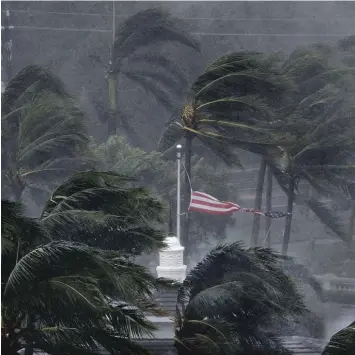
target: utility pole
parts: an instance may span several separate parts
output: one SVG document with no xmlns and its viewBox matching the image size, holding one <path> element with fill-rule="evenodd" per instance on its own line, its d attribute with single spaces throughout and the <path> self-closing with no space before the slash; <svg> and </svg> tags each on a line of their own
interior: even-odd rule
<svg viewBox="0 0 355 355">
<path fill-rule="evenodd" d="M 15 27 L 9 23 L 11 23 L 10 18 L 10 11 L 7 9 L 5 13 L 5 17 L 3 22 L 3 26 L 1 26 L 2 34 L 2 61 L 4 64 L 4 66 L 6 74 L 6 82 L 8 83 L 12 78 L 12 32 L 11 30 Z"/>
</svg>

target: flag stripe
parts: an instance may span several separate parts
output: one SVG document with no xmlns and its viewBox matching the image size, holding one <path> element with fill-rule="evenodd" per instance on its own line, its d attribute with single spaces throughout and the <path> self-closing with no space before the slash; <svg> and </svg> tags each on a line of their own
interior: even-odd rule
<svg viewBox="0 0 355 355">
<path fill-rule="evenodd" d="M 196 197 L 194 196 L 191 201 L 191 203 L 192 203 L 209 206 L 213 207 L 215 206 L 223 208 L 223 206 L 228 207 L 233 206 L 239 208 L 241 207 L 233 203 L 227 202 L 222 202 L 206 199 L 208 198 L 198 197 L 200 196 Z"/>
<path fill-rule="evenodd" d="M 201 197 L 206 198 L 210 200 L 217 201 L 219 202 L 220 201 L 216 198 L 215 198 L 212 196 L 205 193 L 199 192 L 193 192 L 192 195 L 194 197 Z"/>
<path fill-rule="evenodd" d="M 225 215 L 238 211 L 238 208 L 234 207 L 228 208 L 216 208 L 210 207 L 206 208 L 200 207 L 198 204 L 197 206 L 191 205 L 189 209 L 189 211 L 204 212 L 211 214 Z"/>
<path fill-rule="evenodd" d="M 190 209 L 195 208 L 193 209 L 197 209 L 209 211 L 227 211 L 225 212 L 231 211 L 235 211 L 239 210 L 239 208 L 234 206 L 227 206 L 219 207 L 204 205 L 197 204 L 191 203 L 190 205 Z"/>
</svg>

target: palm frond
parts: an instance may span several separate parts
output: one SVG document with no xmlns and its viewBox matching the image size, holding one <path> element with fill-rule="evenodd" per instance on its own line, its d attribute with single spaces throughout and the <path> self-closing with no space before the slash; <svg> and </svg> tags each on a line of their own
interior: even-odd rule
<svg viewBox="0 0 355 355">
<path fill-rule="evenodd" d="M 33 177 L 31 183 L 35 183 L 35 176 L 44 173 L 49 175 L 49 180 L 39 179 L 41 183 L 52 182 L 55 175 L 58 181 L 60 173 L 71 169 L 67 167 L 61 167 L 55 166 L 55 162 L 68 158 L 78 158 L 79 154 L 85 155 L 88 141 L 83 113 L 68 94 L 64 90 L 63 86 L 59 79 L 45 69 L 38 66 L 29 66 L 22 70 L 9 84 L 7 102 L 2 108 L 2 149 L 8 153 L 4 158 L 3 168 L 7 174 L 7 184 L 10 189 L 23 191 L 27 186 L 29 174 Z M 80 169 L 79 164 L 76 169 Z"/>
<path fill-rule="evenodd" d="M 23 93 L 29 89 L 34 93 L 40 94 L 43 91 L 49 91 L 62 97 L 68 97 L 68 94 L 65 89 L 64 85 L 57 76 L 54 75 L 47 69 L 37 65 L 29 65 L 24 68 L 8 83 L 2 96 L 2 113 L 8 114 L 13 106 Z"/>
<path fill-rule="evenodd" d="M 137 65 L 141 63 L 145 63 L 153 68 L 156 67 L 172 76 L 180 85 L 182 88 L 186 88 L 188 84 L 188 79 L 185 74 L 178 66 L 175 62 L 171 60 L 167 57 L 161 54 L 153 52 L 146 52 L 148 53 L 137 54 L 129 59 L 133 62 L 131 63 L 137 62 Z"/>
<path fill-rule="evenodd" d="M 131 80 L 136 82 L 143 87 L 143 88 L 147 93 L 151 93 L 160 104 L 164 106 L 167 110 L 171 110 L 175 107 L 175 103 L 168 93 L 162 88 L 158 85 L 156 81 L 147 77 L 138 74 L 134 72 L 126 72 L 125 75 Z"/>
<path fill-rule="evenodd" d="M 2 272 L 1 270 L 2 280 L 6 280 L 11 272 L 12 269 L 19 259 L 29 251 L 34 246 L 49 241 L 50 237 L 48 233 L 37 221 L 25 216 L 24 209 L 22 205 L 18 203 L 5 200 L 1 200 L 1 213 L 2 217 L 1 230 L 1 236 Z"/>
<path fill-rule="evenodd" d="M 329 342 L 323 351 L 322 355 L 350 355 L 354 353 L 355 349 L 355 321 L 332 336 Z"/>
<path fill-rule="evenodd" d="M 297 287 L 290 275 L 283 271 L 284 261 L 280 256 L 267 249 L 259 248 L 245 249 L 240 242 L 217 246 L 200 262 L 190 272 L 180 287 L 178 294 L 178 310 L 176 322 L 176 337 L 179 341 L 178 347 L 182 346 L 190 350 L 186 352 L 206 354 L 212 348 L 216 351 L 228 354 L 255 352 L 257 354 L 267 352 L 275 354 L 289 354 L 280 341 L 270 330 L 277 323 L 289 324 L 296 321 L 298 316 L 304 314 L 306 310 Z M 298 280 L 305 279 L 315 287 L 319 285 L 311 283 L 313 279 L 300 267 L 292 265 L 293 274 Z"/>
<path fill-rule="evenodd" d="M 166 152 L 168 150 L 182 138 L 184 133 L 183 127 L 180 123 L 176 121 L 172 121 L 167 124 L 161 134 L 160 138 L 158 142 L 158 151 L 162 152 Z"/>
<path fill-rule="evenodd" d="M 144 189 L 140 188 L 127 188 L 126 184 L 134 180 L 125 176 L 110 172 L 103 173 L 91 171 L 75 174 L 55 190 L 44 209 L 41 220 L 44 226 L 60 239 L 68 239 L 85 242 L 93 246 L 99 246 L 105 249 L 117 249 L 130 254 L 139 254 L 143 251 L 152 251 L 163 247 L 165 237 L 163 233 L 157 229 L 157 224 L 162 221 L 163 206 Z"/>
<path fill-rule="evenodd" d="M 161 71 L 159 72 L 157 71 L 133 69 L 135 70 L 122 70 L 120 73 L 137 82 L 137 83 L 142 82 L 143 89 L 147 86 L 143 83 L 148 79 L 152 83 L 156 83 L 160 86 L 164 87 L 169 90 L 177 93 L 181 93 L 181 89 L 183 88 L 182 84 L 177 81 L 175 77 L 174 77 L 169 73 L 167 74 Z M 154 94 L 155 90 L 149 90 Z"/>
<path fill-rule="evenodd" d="M 123 58 L 127 57 L 139 48 L 155 43 L 163 41 L 172 41 L 191 47 L 192 49 L 199 50 L 199 46 L 195 39 L 192 38 L 185 29 L 185 26 L 177 19 L 171 16 L 170 14 L 159 9 L 148 9 L 139 12 L 129 18 L 121 25 L 117 29 L 112 51 L 116 70 L 119 66 Z"/>
</svg>

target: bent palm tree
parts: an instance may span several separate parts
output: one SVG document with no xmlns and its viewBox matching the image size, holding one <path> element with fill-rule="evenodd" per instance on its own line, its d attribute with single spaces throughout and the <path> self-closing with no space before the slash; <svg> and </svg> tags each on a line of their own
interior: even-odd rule
<svg viewBox="0 0 355 355">
<path fill-rule="evenodd" d="M 188 177 L 191 173 L 192 140 L 196 137 L 229 165 L 240 164 L 235 148 L 245 148 L 251 145 L 256 146 L 260 143 L 280 144 L 285 138 L 281 132 L 277 132 L 269 126 L 262 128 L 258 127 L 260 122 L 268 122 L 274 119 L 275 111 L 287 102 L 287 94 L 292 87 L 286 77 L 280 74 L 278 68 L 279 61 L 277 57 L 250 52 L 241 52 L 224 56 L 218 59 L 208 67 L 204 73 L 197 79 L 191 88 L 185 105 L 179 117 L 175 117 L 167 126 L 161 137 L 159 144 L 159 150 L 166 151 L 178 140 L 185 138 L 185 147 L 186 188 L 184 196 L 185 204 L 190 200 L 190 190 L 188 182 Z M 188 217 L 182 241 L 188 251 Z"/>
<path fill-rule="evenodd" d="M 178 294 L 178 304 L 176 322 L 175 344 L 179 355 L 186 354 L 272 354 L 289 354 L 272 330 L 275 325 L 286 325 L 306 312 L 303 302 L 296 285 L 292 280 L 283 270 L 283 259 L 267 249 L 254 248 L 245 249 L 238 243 L 219 246 L 212 250 L 189 274 L 182 284 Z M 301 275 L 309 281 L 309 276 Z M 294 272 L 293 276 L 302 276 Z"/>
<path fill-rule="evenodd" d="M 141 86 L 155 97 L 159 103 L 169 110 L 174 107 L 174 102 L 166 89 L 172 90 L 178 92 L 187 85 L 187 81 L 184 75 L 180 71 L 177 65 L 167 57 L 163 55 L 155 53 L 140 53 L 139 50 L 145 47 L 161 42 L 175 42 L 190 47 L 195 50 L 199 50 L 199 46 L 195 39 L 192 38 L 184 28 L 184 24 L 164 11 L 156 9 L 147 9 L 132 16 L 116 29 L 116 33 L 111 49 L 111 57 L 107 76 L 108 84 L 110 112 L 108 124 L 108 135 L 116 134 L 117 114 L 121 115 L 119 123 L 130 133 L 134 132 L 129 122 L 127 121 L 118 107 L 117 100 L 117 95 L 118 79 L 120 75 L 124 75 L 129 79 Z M 154 66 L 155 70 L 147 68 L 145 64 L 150 64 Z M 125 61 L 129 59 L 129 66 L 125 65 Z"/>
<path fill-rule="evenodd" d="M 19 72 L 6 87 L 2 97 L 2 154 L 3 160 L 2 169 L 4 176 L 4 184 L 17 202 L 21 201 L 23 192 L 27 188 L 35 195 L 41 194 L 48 186 L 53 187 L 58 180 L 66 176 L 69 171 L 79 171 L 82 160 L 78 158 L 78 154 L 86 148 L 87 138 L 85 130 L 83 114 L 65 91 L 63 85 L 60 80 L 47 71 L 37 66 L 28 66 Z"/>
<path fill-rule="evenodd" d="M 352 102 L 354 87 L 353 83 L 354 69 L 348 65 L 344 65 L 342 61 L 347 54 L 336 52 L 340 59 L 335 65 L 331 60 L 335 55 L 333 48 L 325 45 L 316 45 L 296 50 L 284 64 L 283 69 L 287 75 L 294 79 L 300 89 L 293 106 L 292 112 L 286 116 L 279 128 L 287 131 L 294 135 L 292 141 L 282 150 L 284 179 L 277 179 L 287 191 L 288 199 L 288 212 L 292 212 L 294 193 L 299 179 L 304 179 L 321 194 L 333 198 L 347 198 L 353 184 L 353 174 L 355 170 L 355 145 L 354 122 L 355 108 Z M 289 239 L 292 214 L 286 220 L 283 247 L 283 252 L 286 253 Z M 345 232 L 342 228 L 338 228 L 337 223 L 332 223 L 334 219 L 328 220 L 328 224 L 341 238 L 346 239 Z M 319 203 L 314 200 L 309 201 L 309 205 L 317 208 L 322 214 Z M 277 174 L 275 165 L 272 170 Z M 271 157 L 269 164 L 273 165 Z"/>
</svg>

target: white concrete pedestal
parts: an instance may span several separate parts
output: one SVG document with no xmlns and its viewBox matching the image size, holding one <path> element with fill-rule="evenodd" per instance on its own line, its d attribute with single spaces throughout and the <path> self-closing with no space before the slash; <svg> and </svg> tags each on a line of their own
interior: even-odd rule
<svg viewBox="0 0 355 355">
<path fill-rule="evenodd" d="M 168 236 L 165 241 L 167 245 L 167 247 L 159 252 L 159 258 L 160 262 L 156 269 L 157 271 L 157 276 L 160 278 L 166 278 L 182 282 L 186 276 L 186 265 L 183 265 L 183 257 L 184 247 L 181 246 L 179 240 L 174 236 Z"/>
</svg>

